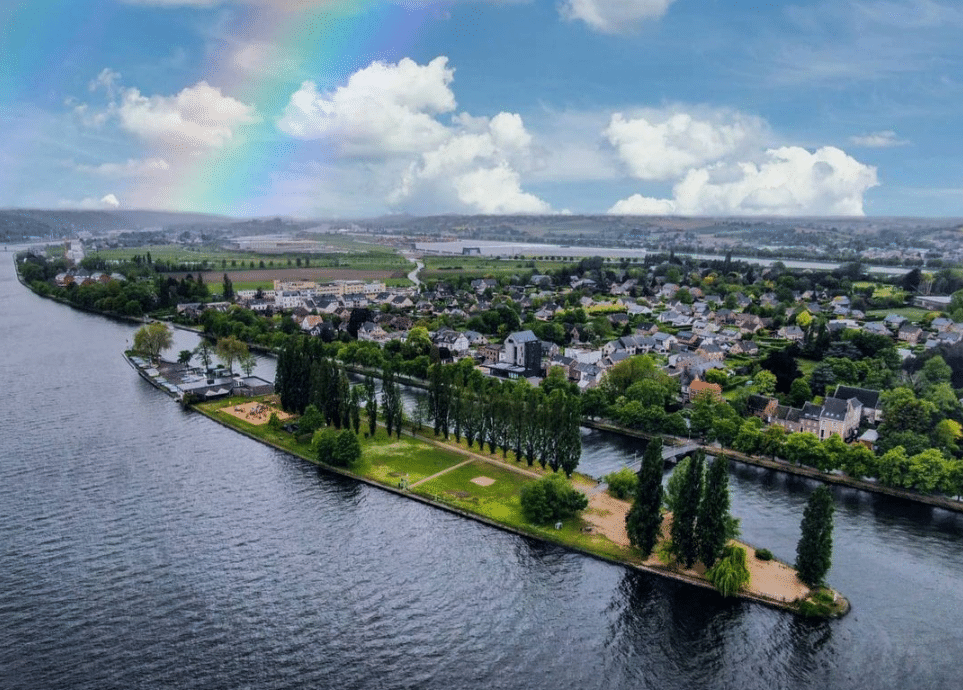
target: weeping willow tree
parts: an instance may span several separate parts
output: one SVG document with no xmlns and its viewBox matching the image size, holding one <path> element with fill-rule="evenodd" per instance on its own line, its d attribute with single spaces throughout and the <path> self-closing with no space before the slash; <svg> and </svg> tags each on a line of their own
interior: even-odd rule
<svg viewBox="0 0 963 690">
<path fill-rule="evenodd" d="M 729 597 L 734 595 L 743 589 L 749 584 L 751 576 L 746 563 L 746 549 L 738 546 L 730 545 L 723 548 L 723 554 L 706 573 L 707 578 L 723 596 Z"/>
</svg>

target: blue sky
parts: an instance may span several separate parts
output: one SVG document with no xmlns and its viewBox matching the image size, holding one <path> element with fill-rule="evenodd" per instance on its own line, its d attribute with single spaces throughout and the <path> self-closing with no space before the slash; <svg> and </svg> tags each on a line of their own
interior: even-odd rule
<svg viewBox="0 0 963 690">
<path fill-rule="evenodd" d="M 772 2 L 697 0 L 457 0 L 148 0 L 20 3 L 0 0 L 0 127 L 0 207 L 164 208 L 245 215 L 355 217 L 394 213 L 618 213 L 700 215 L 842 215 L 963 217 L 963 45 L 963 5 L 945 0 L 860 0 Z"/>
</svg>

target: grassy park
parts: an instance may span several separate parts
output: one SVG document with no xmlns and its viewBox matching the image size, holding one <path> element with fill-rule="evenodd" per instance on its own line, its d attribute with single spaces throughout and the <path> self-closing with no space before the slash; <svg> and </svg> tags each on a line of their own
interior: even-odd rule
<svg viewBox="0 0 963 690">
<path fill-rule="evenodd" d="M 550 472 L 527 465 L 461 444 L 447 443 L 425 436 L 388 437 L 384 429 L 379 427 L 373 437 L 361 433 L 362 457 L 347 470 L 331 467 L 316 458 L 309 438 L 297 436 L 269 422 L 269 415 L 277 410 L 274 396 L 260 399 L 232 398 L 198 404 L 194 408 L 219 422 L 328 469 L 432 502 L 521 533 L 579 550 L 606 559 L 707 586 L 703 572 L 660 560 L 658 552 L 645 561 L 624 537 L 624 516 L 629 504 L 595 490 L 595 481 L 575 473 L 571 482 L 590 497 L 588 508 L 582 514 L 556 524 L 536 525 L 528 521 L 522 511 L 521 490 Z M 753 576 L 747 594 L 758 600 L 807 615 L 823 617 L 838 615 L 846 610 L 845 600 L 828 604 L 818 599 L 822 590 L 807 590 L 795 577 L 792 567 L 773 561 L 765 562 L 752 558 L 749 566 Z M 256 404 L 259 415 L 253 418 L 245 414 L 246 405 Z"/>
</svg>

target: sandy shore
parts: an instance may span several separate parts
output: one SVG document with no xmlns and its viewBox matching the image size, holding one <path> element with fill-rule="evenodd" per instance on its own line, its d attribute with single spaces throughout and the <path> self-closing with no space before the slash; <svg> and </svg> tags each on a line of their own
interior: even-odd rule
<svg viewBox="0 0 963 690">
<path fill-rule="evenodd" d="M 811 590 L 796 577 L 795 570 L 776 560 L 764 561 L 755 558 L 755 548 L 739 543 L 747 549 L 747 564 L 752 577 L 746 593 L 776 601 L 789 602 L 808 596 Z M 582 514 L 583 519 L 592 525 L 594 531 L 603 535 L 613 542 L 623 546 L 630 546 L 625 526 L 625 517 L 630 507 L 630 502 L 616 499 L 606 492 L 580 486 L 589 496 L 589 507 Z M 700 563 L 691 569 L 675 568 L 675 572 L 700 578 L 704 576 L 705 569 Z M 664 570 L 666 566 L 653 554 L 644 564 Z M 669 523 L 668 517 L 663 524 L 663 536 L 667 535 Z"/>
</svg>

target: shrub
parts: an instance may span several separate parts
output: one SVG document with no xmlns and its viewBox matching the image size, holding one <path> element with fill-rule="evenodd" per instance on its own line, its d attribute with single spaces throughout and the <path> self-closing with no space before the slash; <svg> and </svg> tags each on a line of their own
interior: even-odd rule
<svg viewBox="0 0 963 690">
<path fill-rule="evenodd" d="M 767 549 L 757 549 L 755 552 L 755 558 L 759 560 L 765 561 L 769 561 L 773 559 L 773 555 L 771 551 Z"/>
<path fill-rule="evenodd" d="M 557 475 L 552 475 L 526 485 L 521 489 L 521 504 L 523 513 L 530 522 L 537 524 L 544 524 L 557 520 L 561 520 L 575 515 L 588 506 L 588 499 L 583 493 L 575 489 L 564 477 Z"/>
<path fill-rule="evenodd" d="M 308 405 L 298 422 L 298 429 L 300 434 L 312 434 L 318 429 L 325 425 L 325 421 L 323 416 L 316 406 L 312 405 Z"/>
<path fill-rule="evenodd" d="M 613 497 L 624 500 L 631 498 L 635 494 L 638 484 L 638 475 L 630 469 L 626 467 L 616 472 L 606 475 L 603 479 L 608 485 L 608 491 Z"/>
</svg>

